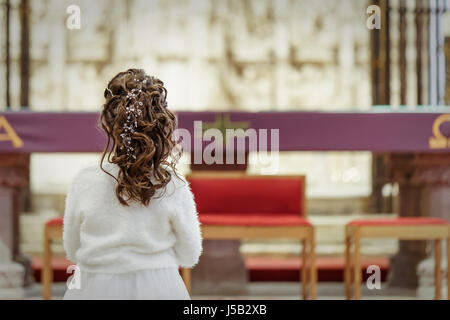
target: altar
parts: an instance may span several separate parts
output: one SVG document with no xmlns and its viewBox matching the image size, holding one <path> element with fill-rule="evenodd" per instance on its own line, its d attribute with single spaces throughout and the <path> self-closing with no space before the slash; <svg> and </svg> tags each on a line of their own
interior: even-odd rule
<svg viewBox="0 0 450 320">
<path fill-rule="evenodd" d="M 376 110 L 369 112 L 183 112 L 177 112 L 180 128 L 191 133 L 194 140 L 194 122 L 201 122 L 208 127 L 212 122 L 223 128 L 236 128 L 236 124 L 246 123 L 246 130 L 276 129 L 278 141 L 271 140 L 266 151 L 277 157 L 278 152 L 301 151 L 368 151 L 383 154 L 388 169 L 386 179 L 399 185 L 400 216 L 427 216 L 448 218 L 449 204 L 446 200 L 450 194 L 450 114 L 445 113 L 446 109 L 441 109 L 434 112 L 388 112 Z M 19 229 L 18 225 L 19 207 L 6 205 L 18 200 L 20 188 L 27 184 L 27 170 L 18 159 L 34 152 L 101 152 L 106 139 L 97 128 L 98 113 L 89 112 L 77 113 L 4 112 L 0 114 L 1 131 L 0 156 L 2 167 L 2 186 L 4 190 L 11 190 L 11 198 L 2 198 L 4 208 L 10 208 L 2 213 L 10 224 L 2 226 L 14 232 L 2 232 L 3 242 L 7 243 L 12 256 L 17 258 L 20 254 L 18 247 Z M 426 257 L 424 243 L 401 243 L 400 251 L 392 262 L 391 283 L 403 285 L 417 282 L 416 270 L 418 263 Z M 236 255 L 237 246 L 232 251 L 229 246 L 221 249 L 228 257 Z M 204 148 L 204 144 L 195 144 L 192 139 L 191 149 L 183 152 L 196 152 L 195 147 Z M 257 144 L 255 149 L 249 150 L 247 144 L 245 152 L 260 151 Z M 16 177 L 17 183 L 11 184 L 11 173 Z M 236 266 L 237 270 L 243 267 Z"/>
</svg>

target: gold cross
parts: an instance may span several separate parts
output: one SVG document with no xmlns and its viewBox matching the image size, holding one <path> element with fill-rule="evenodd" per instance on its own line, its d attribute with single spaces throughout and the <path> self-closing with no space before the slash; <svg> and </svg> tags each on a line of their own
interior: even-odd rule
<svg viewBox="0 0 450 320">
<path fill-rule="evenodd" d="M 247 121 L 239 121 L 231 122 L 230 119 L 230 115 L 228 114 L 216 114 L 214 122 L 204 123 L 203 122 L 202 129 L 203 132 L 207 130 L 212 128 L 217 129 L 222 133 L 225 138 L 226 135 L 226 129 L 247 129 L 250 127 L 250 123 Z"/>
</svg>

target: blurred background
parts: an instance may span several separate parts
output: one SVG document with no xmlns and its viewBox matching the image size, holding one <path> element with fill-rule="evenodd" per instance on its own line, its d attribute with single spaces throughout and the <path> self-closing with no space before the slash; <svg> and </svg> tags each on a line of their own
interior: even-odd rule
<svg viewBox="0 0 450 320">
<path fill-rule="evenodd" d="M 449 0 L 390 0 L 368 1 L 362 0 L 318 1 L 296 0 L 100 0 L 96 1 L 36 0 L 2 0 L 0 43 L 0 111 L 29 110 L 43 112 L 89 111 L 99 112 L 104 100 L 103 93 L 108 82 L 116 73 L 132 67 L 141 68 L 163 80 L 168 90 L 168 105 L 174 111 L 286 111 L 369 112 L 379 105 L 386 111 L 414 111 L 441 106 L 450 105 L 450 4 Z M 307 174 L 308 215 L 318 228 L 319 280 L 325 283 L 342 281 L 343 225 L 352 218 L 366 215 L 395 216 L 398 212 L 398 186 L 386 179 L 383 155 L 367 151 L 349 152 L 325 152 L 294 151 L 279 153 L 279 174 Z M 40 296 L 38 285 L 41 264 L 43 225 L 48 219 L 62 215 L 67 187 L 76 172 L 85 165 L 99 159 L 100 153 L 32 153 L 24 160 L 29 172 L 29 184 L 21 189 L 20 201 L 23 205 L 18 221 L 16 260 L 30 267 L 24 297 Z M 199 296 L 297 295 L 297 288 L 288 285 L 298 277 L 295 260 L 301 248 L 294 240 L 242 240 L 238 246 L 243 267 L 235 266 L 241 277 L 226 279 L 227 285 L 210 285 L 221 279 L 198 281 L 193 293 Z M 397 240 L 370 240 L 363 242 L 363 253 L 382 267 L 383 281 L 388 282 L 391 257 L 399 252 Z M 407 275 L 393 280 L 391 286 L 407 290 L 406 295 L 414 295 L 420 286 L 417 275 Z M 62 281 L 66 278 L 62 246 L 57 243 L 53 246 L 54 255 L 55 280 Z M 380 7 L 381 29 L 369 29 L 366 22 L 371 15 L 366 9 L 372 4 Z M 323 296 L 338 297 L 344 294 L 340 287 L 325 285 L 318 290 Z M 414 269 L 426 256 L 426 246 L 422 244 L 406 250 L 419 252 L 413 260 Z M 423 285 L 421 293 L 425 298 L 433 294 L 430 285 Z M 258 164 L 248 164 L 247 173 L 259 173 Z M 186 160 L 179 168 L 185 174 L 191 172 Z M 234 244 L 212 244 L 213 248 L 229 248 Z M 80 24 L 72 18 L 79 10 Z M 2 214 L 0 224 L 9 224 Z M 393 296 L 401 295 L 402 291 L 394 291 Z M 256 286 L 242 285 L 243 281 Z"/>
</svg>

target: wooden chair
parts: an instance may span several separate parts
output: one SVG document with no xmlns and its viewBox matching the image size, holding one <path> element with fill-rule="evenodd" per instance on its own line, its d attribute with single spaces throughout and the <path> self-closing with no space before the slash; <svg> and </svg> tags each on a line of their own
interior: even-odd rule
<svg viewBox="0 0 450 320">
<path fill-rule="evenodd" d="M 316 291 L 317 273 L 315 264 L 314 235 L 314 228 L 307 218 L 305 187 L 305 176 L 274 176 L 234 174 L 230 175 L 201 173 L 192 175 L 187 177 L 194 195 L 201 224 L 203 239 L 240 239 L 263 238 L 291 238 L 300 240 L 303 246 L 301 257 L 303 261 L 300 275 L 302 286 L 302 298 L 308 299 L 307 285 L 309 284 L 309 298 L 316 299 Z M 191 274 L 191 269 L 185 269 L 183 273 L 186 285 L 190 292 Z M 306 269 L 309 261 L 309 273 Z"/>
<path fill-rule="evenodd" d="M 346 227 L 346 235 L 345 266 L 344 275 L 346 286 L 346 295 L 347 299 L 351 299 L 352 295 L 351 288 L 353 277 L 354 295 L 354 299 L 361 299 L 361 293 L 362 276 L 361 272 L 361 249 L 360 241 L 364 238 L 395 238 L 401 240 L 434 240 L 435 253 L 435 299 L 441 299 L 441 243 L 442 239 L 447 239 L 447 269 L 450 265 L 450 250 L 449 225 L 447 221 L 443 219 L 433 218 L 411 217 L 413 218 L 402 217 L 393 219 L 360 219 L 351 221 Z M 447 283 L 450 284 L 450 272 L 447 272 Z M 352 243 L 354 247 L 353 258 L 353 264 L 351 249 Z M 448 295 L 450 292 L 450 286 L 448 286 Z"/>
<path fill-rule="evenodd" d="M 52 219 L 46 222 L 44 229 L 43 257 L 43 263 L 41 271 L 42 297 L 45 301 L 51 299 L 51 288 L 53 280 L 53 272 L 51 264 L 52 254 L 51 245 L 53 241 L 62 238 L 63 228 L 63 217 Z"/>
</svg>

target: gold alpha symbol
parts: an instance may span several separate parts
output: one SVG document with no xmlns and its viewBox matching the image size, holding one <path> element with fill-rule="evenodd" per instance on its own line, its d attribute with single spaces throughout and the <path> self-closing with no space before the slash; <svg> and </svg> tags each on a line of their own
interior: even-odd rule
<svg viewBox="0 0 450 320">
<path fill-rule="evenodd" d="M 23 146 L 23 142 L 12 127 L 4 116 L 0 116 L 0 129 L 4 128 L 5 132 L 6 133 L 0 133 L 0 141 L 11 141 L 13 146 L 16 148 L 22 148 Z"/>
<path fill-rule="evenodd" d="M 450 122 L 450 114 L 443 114 L 445 115 L 440 115 L 434 122 L 432 127 L 433 137 L 429 137 L 429 147 L 432 149 L 441 149 L 445 148 L 450 147 L 450 138 L 445 137 L 441 132 L 440 129 L 441 124 L 442 124 L 446 122 Z"/>
</svg>

